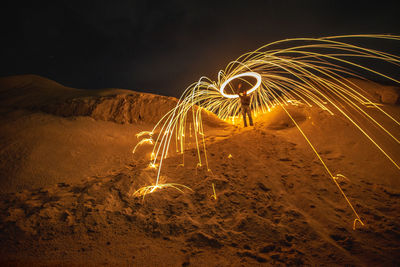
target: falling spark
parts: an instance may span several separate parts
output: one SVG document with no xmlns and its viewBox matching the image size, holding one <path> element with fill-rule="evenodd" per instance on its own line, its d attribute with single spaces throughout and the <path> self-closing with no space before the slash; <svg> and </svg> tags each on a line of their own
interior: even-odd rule
<svg viewBox="0 0 400 267">
<path fill-rule="evenodd" d="M 159 180 L 163 162 L 170 150 L 170 141 L 175 140 L 178 153 L 184 155 L 185 142 L 194 142 L 198 159 L 197 168 L 204 165 L 211 171 L 208 161 L 202 117 L 206 112 L 214 113 L 220 119 L 230 123 L 235 124 L 240 113 L 240 101 L 237 94 L 232 88 L 232 82 L 238 79 L 252 86 L 248 91 L 252 98 L 251 109 L 255 116 L 268 112 L 275 107 L 282 107 L 311 147 L 314 152 L 356 216 L 353 225 L 354 229 L 357 223 L 364 224 L 348 198 L 341 188 L 336 179 L 345 177 L 339 174 L 334 176 L 313 145 L 285 107 L 290 105 L 311 107 L 315 106 L 332 115 L 341 114 L 346 119 L 357 129 L 400 171 L 400 166 L 360 124 L 354 119 L 354 115 L 360 115 L 384 132 L 391 139 L 400 144 L 398 138 L 391 132 L 369 111 L 373 109 L 387 117 L 396 127 L 400 126 L 400 121 L 384 110 L 381 104 L 376 103 L 370 99 L 365 91 L 346 77 L 353 77 L 367 80 L 354 72 L 359 70 L 379 76 L 400 84 L 399 80 L 366 66 L 360 64 L 353 59 L 365 59 L 385 62 L 396 67 L 400 66 L 400 57 L 398 56 L 348 43 L 347 40 L 362 39 L 373 39 L 395 41 L 400 41 L 400 36 L 386 35 L 347 35 L 319 38 L 299 38 L 282 40 L 265 45 L 254 51 L 246 53 L 228 64 L 224 70 L 219 71 L 217 80 L 213 81 L 206 77 L 202 77 L 196 82 L 186 88 L 175 107 L 165 114 L 149 133 L 159 132 L 158 136 L 153 139 L 143 139 L 137 146 L 152 140 L 153 144 L 152 160 L 153 164 L 158 164 L 157 172 L 154 185 L 144 187 L 136 191 L 139 196 L 154 192 L 157 189 L 168 187 L 177 188 L 186 186 L 174 184 L 160 184 Z M 281 45 L 285 48 L 273 48 Z"/>
<path fill-rule="evenodd" d="M 145 135 L 147 135 L 151 137 L 153 134 L 153 132 L 149 131 L 143 131 L 141 132 L 135 135 L 137 136 L 135 137 L 139 138 Z"/>
<path fill-rule="evenodd" d="M 150 168 L 155 169 L 159 166 L 158 165 L 153 163 L 154 162 L 150 162 L 148 166 Z"/>
<path fill-rule="evenodd" d="M 215 199 L 213 200 L 217 200 L 217 197 L 215 189 L 214 183 L 212 183 L 213 193 L 214 194 L 210 196 L 213 198 Z"/>
<path fill-rule="evenodd" d="M 134 155 L 135 153 L 137 148 L 142 145 L 146 143 L 149 144 L 153 144 L 153 140 L 150 138 L 146 138 L 148 139 L 143 139 L 139 142 L 138 143 L 134 148 L 132 152 Z"/>
<path fill-rule="evenodd" d="M 155 192 L 157 190 L 158 190 L 165 188 L 169 188 L 167 187 L 173 188 L 183 193 L 184 191 L 182 190 L 186 189 L 192 191 L 194 191 L 192 189 L 184 185 L 173 183 L 160 183 L 156 185 L 154 185 L 146 186 L 139 189 L 132 194 L 132 196 L 141 197 L 144 199 L 147 194 Z"/>
</svg>

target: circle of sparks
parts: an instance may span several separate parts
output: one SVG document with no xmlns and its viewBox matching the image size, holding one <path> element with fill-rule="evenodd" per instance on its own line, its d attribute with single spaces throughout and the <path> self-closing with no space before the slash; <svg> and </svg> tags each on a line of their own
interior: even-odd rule
<svg viewBox="0 0 400 267">
<path fill-rule="evenodd" d="M 250 94 L 256 90 L 261 84 L 262 80 L 261 75 L 255 72 L 244 72 L 246 73 L 241 73 L 232 77 L 228 79 L 222 84 L 220 88 L 220 92 L 224 97 L 229 98 L 235 98 L 240 97 L 236 94 L 225 94 L 224 91 L 225 88 L 228 83 L 235 79 L 246 76 L 256 78 L 257 82 L 256 83 L 252 88 L 247 91 L 247 94 Z"/>
<path fill-rule="evenodd" d="M 294 105 L 315 106 L 332 115 L 336 113 L 341 116 L 357 129 L 400 171 L 400 163 L 388 153 L 376 138 L 368 133 L 367 128 L 357 122 L 357 116 L 375 126 L 399 145 L 400 139 L 394 132 L 389 131 L 375 113 L 379 113 L 389 119 L 384 123 L 400 126 L 400 120 L 388 112 L 369 95 L 367 91 L 352 81 L 352 77 L 367 80 L 358 74 L 358 69 L 400 84 L 400 79 L 396 79 L 365 65 L 359 63 L 352 59 L 361 58 L 375 61 L 376 60 L 400 67 L 400 56 L 387 53 L 352 44 L 347 41 L 355 38 L 388 40 L 400 42 L 400 36 L 388 35 L 345 35 L 318 38 L 297 38 L 278 41 L 265 45 L 253 51 L 244 54 L 228 64 L 225 69 L 218 72 L 218 79 L 213 81 L 204 76 L 186 88 L 176 105 L 160 119 L 149 133 L 153 147 L 151 159 L 151 167 L 156 169 L 155 181 L 152 185 L 143 187 L 134 192 L 134 196 L 144 196 L 163 188 L 174 188 L 180 191 L 189 187 L 173 183 L 160 183 L 160 177 L 163 162 L 174 149 L 182 156 L 182 163 L 178 166 L 185 166 L 185 156 L 186 144 L 192 144 L 197 152 L 198 163 L 196 169 L 203 166 L 214 176 L 208 161 L 206 141 L 202 117 L 207 112 L 213 113 L 220 119 L 234 124 L 241 107 L 240 101 L 232 101 L 233 98 L 239 98 L 237 94 L 224 94 L 225 87 L 233 80 L 244 76 L 258 79 L 257 83 L 247 93 L 253 93 L 252 102 L 252 111 L 254 115 L 267 113 L 274 107 L 281 107 L 302 135 L 321 163 L 354 214 L 353 230 L 357 224 L 365 225 L 337 180 L 344 177 L 342 174 L 334 174 L 324 159 L 286 107 L 288 104 Z M 140 145 L 151 141 L 144 139 Z M 215 201 L 217 195 L 213 186 Z M 153 140 L 152 133 L 157 133 Z"/>
</svg>

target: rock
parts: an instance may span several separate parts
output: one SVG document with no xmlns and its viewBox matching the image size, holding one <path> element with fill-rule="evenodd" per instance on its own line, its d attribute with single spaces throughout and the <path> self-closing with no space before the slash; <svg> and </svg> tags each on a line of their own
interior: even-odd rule
<svg viewBox="0 0 400 267">
<path fill-rule="evenodd" d="M 276 246 L 272 244 L 265 246 L 264 247 L 260 249 L 260 253 L 268 253 L 274 250 L 275 250 Z"/>
<path fill-rule="evenodd" d="M 399 102 L 400 89 L 392 87 L 390 88 L 385 88 L 381 91 L 379 92 L 381 100 L 381 102 L 385 104 L 389 104 L 394 105 Z"/>
<path fill-rule="evenodd" d="M 262 183 L 260 182 L 256 184 L 258 185 L 258 186 L 262 191 L 267 192 L 271 190 L 271 189 L 267 187 Z"/>
<path fill-rule="evenodd" d="M 247 251 L 245 252 L 238 252 L 237 255 L 241 257 L 247 257 L 255 259 L 256 261 L 262 263 L 267 262 L 267 260 L 263 257 L 257 255 Z"/>
<path fill-rule="evenodd" d="M 222 246 L 222 244 L 216 239 L 205 234 L 201 233 L 195 233 L 188 239 L 185 241 L 193 243 L 195 246 L 200 247 L 204 247 L 221 248 Z"/>
</svg>

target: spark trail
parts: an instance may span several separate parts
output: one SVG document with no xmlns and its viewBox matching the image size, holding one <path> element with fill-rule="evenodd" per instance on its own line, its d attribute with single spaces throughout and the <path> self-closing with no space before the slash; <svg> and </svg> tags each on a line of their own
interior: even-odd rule
<svg viewBox="0 0 400 267">
<path fill-rule="evenodd" d="M 163 162 L 171 149 L 170 144 L 173 139 L 176 144 L 176 152 L 182 154 L 182 164 L 184 164 L 184 155 L 187 132 L 194 137 L 197 150 L 198 166 L 205 166 L 208 171 L 212 173 L 208 163 L 202 116 L 206 111 L 214 113 L 220 119 L 233 123 L 237 120 L 240 109 L 240 102 L 233 82 L 240 80 L 248 85 L 252 98 L 251 110 L 255 115 L 265 113 L 277 106 L 281 106 L 299 130 L 323 165 L 356 216 L 353 227 L 358 222 L 364 224 L 348 198 L 336 181 L 341 174 L 334 175 L 315 149 L 313 145 L 284 106 L 302 104 L 310 107 L 316 106 L 332 115 L 341 114 L 353 125 L 400 171 L 400 166 L 361 125 L 354 120 L 354 114 L 360 114 L 375 126 L 381 129 L 387 136 L 400 145 L 400 140 L 368 111 L 372 108 L 382 113 L 395 125 L 399 128 L 400 122 L 368 97 L 366 92 L 348 79 L 350 77 L 365 79 L 356 72 L 360 71 L 373 74 L 399 84 L 400 81 L 363 64 L 358 63 L 360 59 L 384 62 L 395 67 L 400 67 L 400 57 L 398 56 L 352 44 L 351 41 L 373 39 L 396 42 L 400 41 L 400 36 L 384 35 L 349 35 L 318 38 L 304 38 L 288 39 L 271 43 L 243 55 L 228 64 L 225 70 L 219 71 L 217 82 L 203 76 L 184 91 L 175 108 L 169 111 L 154 127 L 139 144 L 148 143 L 153 144 L 151 163 L 157 170 L 154 184 L 139 189 L 133 195 L 142 196 L 164 187 L 172 187 L 181 191 L 189 188 L 183 185 L 159 183 Z"/>
</svg>

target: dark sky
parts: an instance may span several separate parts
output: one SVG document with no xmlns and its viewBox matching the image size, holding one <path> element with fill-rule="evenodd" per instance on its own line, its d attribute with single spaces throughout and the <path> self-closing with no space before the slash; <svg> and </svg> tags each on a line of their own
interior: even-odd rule
<svg viewBox="0 0 400 267">
<path fill-rule="evenodd" d="M 1 58 L 0 76 L 31 73 L 44 76 L 71 87 L 92 89 L 112 87 L 136 90 L 168 95 L 179 96 L 188 85 L 204 75 L 215 79 L 218 71 L 240 55 L 273 41 L 296 37 L 319 37 L 332 35 L 377 33 L 400 34 L 400 18 L 395 1 L 350 1 L 331 0 L 309 1 L 305 0 L 223 1 L 203 1 L 180 0 L 168 1 L 124 0 L 70 1 L 56 0 L 52 1 L 16 1 L 2 2 L 0 9 L 1 47 Z M 400 47 L 389 47 L 390 52 L 400 52 Z"/>
</svg>

